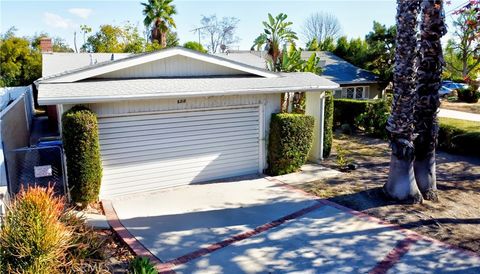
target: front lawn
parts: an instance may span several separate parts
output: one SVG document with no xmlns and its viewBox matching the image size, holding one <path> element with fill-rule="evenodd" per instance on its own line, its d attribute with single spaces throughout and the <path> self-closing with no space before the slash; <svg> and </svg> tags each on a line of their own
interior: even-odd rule
<svg viewBox="0 0 480 274">
<path fill-rule="evenodd" d="M 480 101 L 476 103 L 453 102 L 451 102 L 447 100 L 442 100 L 441 104 L 441 108 L 443 108 L 453 110 L 462 111 L 471 113 L 480 114 Z"/>
<path fill-rule="evenodd" d="M 480 158 L 453 155 L 441 152 L 437 153 L 437 176 L 440 202 L 436 203 L 427 201 L 421 205 L 398 205 L 385 200 L 381 188 L 387 180 L 390 150 L 386 141 L 366 137 L 362 135 L 352 136 L 336 134 L 334 141 L 334 148 L 332 156 L 323 163 L 326 167 L 337 168 L 337 148 L 341 147 L 349 161 L 358 165 L 358 169 L 344 174 L 338 177 L 305 184 L 300 187 L 309 192 L 352 208 L 416 231 L 422 234 L 480 253 Z"/>
</svg>

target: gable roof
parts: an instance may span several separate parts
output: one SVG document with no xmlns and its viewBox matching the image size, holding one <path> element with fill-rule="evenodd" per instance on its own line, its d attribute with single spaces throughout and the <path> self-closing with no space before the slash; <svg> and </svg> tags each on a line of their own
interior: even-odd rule
<svg viewBox="0 0 480 274">
<path fill-rule="evenodd" d="M 315 52 L 320 59 L 320 65 L 324 70 L 321 76 L 340 84 L 365 84 L 378 83 L 379 81 L 378 77 L 369 71 L 359 68 L 330 52 L 322 51 L 303 51 L 301 54 L 302 59 L 307 60 Z M 265 56 L 265 52 L 253 51 L 250 52 L 246 51 L 233 51 L 233 52 L 217 54 L 217 56 L 221 56 L 227 59 L 246 64 L 260 68 L 266 68 L 265 59 L 261 56 Z"/>
<path fill-rule="evenodd" d="M 317 55 L 320 59 L 322 63 L 322 67 L 324 70 L 322 76 L 340 84 L 365 84 L 378 83 L 379 81 L 378 77 L 371 72 L 360 68 L 355 66 L 347 61 L 341 58 L 330 52 L 324 51 L 302 51 L 302 59 L 307 60 L 313 53 L 317 53 Z"/>
<path fill-rule="evenodd" d="M 124 70 L 148 63 L 167 59 L 171 57 L 178 56 L 189 58 L 197 61 L 204 62 L 209 65 L 223 67 L 230 70 L 239 72 L 237 74 L 247 74 L 255 76 L 270 78 L 278 77 L 278 75 L 269 71 L 243 63 L 237 62 L 223 58 L 207 54 L 202 53 L 181 47 L 176 47 L 152 52 L 135 55 L 118 60 L 101 62 L 96 64 L 67 71 L 38 79 L 35 83 L 68 83 L 75 82 L 108 74 Z"/>
<path fill-rule="evenodd" d="M 281 73 L 279 77 L 265 78 L 242 76 L 212 77 L 177 78 L 122 79 L 83 81 L 70 83 L 40 84 L 38 90 L 38 101 L 40 105 L 93 103 L 126 100 L 137 100 L 160 99 L 182 98 L 214 96 L 258 94 L 313 91 L 317 92 L 338 89 L 338 84 L 312 73 Z"/>
</svg>

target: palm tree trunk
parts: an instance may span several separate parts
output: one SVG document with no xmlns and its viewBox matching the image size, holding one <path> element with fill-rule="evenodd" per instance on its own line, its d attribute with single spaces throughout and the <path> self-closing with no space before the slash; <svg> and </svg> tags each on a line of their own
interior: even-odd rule
<svg viewBox="0 0 480 274">
<path fill-rule="evenodd" d="M 419 65 L 417 75 L 417 94 L 418 98 L 415 105 L 414 117 L 415 119 L 415 133 L 417 136 L 414 143 L 415 147 L 415 157 L 414 166 L 415 178 L 420 191 L 425 199 L 430 200 L 437 200 L 436 185 L 435 147 L 436 147 L 439 126 L 438 125 L 437 112 L 440 105 L 439 93 L 438 92 L 441 86 L 441 74 L 444 63 L 442 47 L 440 38 L 446 33 L 443 12 L 443 0 L 423 0 L 421 5 L 422 11 L 422 22 L 420 26 L 421 32 L 420 45 L 419 49 L 420 57 Z"/>
<path fill-rule="evenodd" d="M 417 41 L 417 27 L 419 10 L 420 4 L 419 0 L 397 0 L 397 29 L 394 78 L 394 96 L 392 106 L 392 113 L 388 119 L 387 128 L 389 135 L 392 151 L 388 181 L 384 186 L 385 193 L 391 198 L 408 202 L 417 203 L 422 201 L 422 197 L 416 183 L 415 179 L 413 166 L 414 154 L 414 120 L 413 113 L 414 103 L 416 99 L 415 90 L 415 76 Z"/>
<path fill-rule="evenodd" d="M 167 31 L 160 31 L 160 44 L 162 48 L 166 48 L 167 44 Z"/>
</svg>

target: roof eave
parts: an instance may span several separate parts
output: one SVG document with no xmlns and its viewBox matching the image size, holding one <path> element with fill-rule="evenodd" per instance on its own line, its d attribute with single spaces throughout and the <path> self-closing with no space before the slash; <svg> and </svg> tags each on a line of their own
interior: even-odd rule
<svg viewBox="0 0 480 274">
<path fill-rule="evenodd" d="M 237 90 L 206 92 L 190 93 L 187 94 L 183 93 L 153 94 L 139 95 L 95 96 L 86 97 L 59 97 L 45 98 L 39 97 L 38 100 L 39 105 L 77 104 L 98 103 L 122 101 L 125 100 L 141 100 L 162 99 L 185 98 L 218 96 L 238 95 L 267 94 L 289 92 L 320 92 L 337 89 L 341 86 L 335 83 L 334 85 L 324 86 L 289 87 L 284 87 L 278 88 Z"/>
</svg>

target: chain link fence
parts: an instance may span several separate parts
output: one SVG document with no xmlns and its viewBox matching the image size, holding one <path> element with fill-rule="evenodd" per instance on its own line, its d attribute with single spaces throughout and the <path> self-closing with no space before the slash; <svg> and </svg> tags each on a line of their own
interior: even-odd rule
<svg viewBox="0 0 480 274">
<path fill-rule="evenodd" d="M 29 186 L 53 187 L 56 194 L 67 197 L 67 191 L 66 178 L 62 148 L 55 146 L 50 146 L 48 147 L 44 147 L 22 148 L 13 150 L 8 152 L 10 161 L 7 161 L 7 166 L 8 172 L 13 172 L 13 174 L 9 174 L 10 179 L 9 184 L 9 193 L 13 195 L 17 194 L 22 188 L 26 188 Z"/>
</svg>

